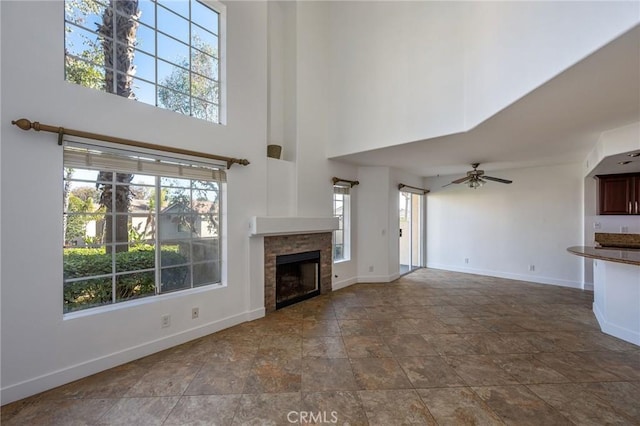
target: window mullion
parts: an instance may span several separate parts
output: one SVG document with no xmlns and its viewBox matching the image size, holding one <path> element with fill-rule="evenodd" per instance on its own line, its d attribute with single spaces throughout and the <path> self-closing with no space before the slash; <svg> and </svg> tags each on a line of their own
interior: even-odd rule
<svg viewBox="0 0 640 426">
<path fill-rule="evenodd" d="M 156 175 L 155 182 L 155 205 L 154 210 L 152 213 L 155 221 L 154 232 L 155 260 L 155 289 L 156 295 L 161 293 L 161 246 L 159 235 L 160 231 L 159 227 L 160 225 L 160 218 L 159 213 L 161 209 L 161 183 L 160 185 L 161 178 Z"/>
<path fill-rule="evenodd" d="M 116 303 L 117 278 L 116 273 L 117 269 L 116 260 L 116 240 L 117 218 L 116 195 L 116 185 L 115 187 L 117 173 L 113 172 L 111 174 L 111 222 L 111 243 L 110 250 L 111 254 L 112 270 L 113 275 L 112 280 L 112 303 Z"/>
</svg>

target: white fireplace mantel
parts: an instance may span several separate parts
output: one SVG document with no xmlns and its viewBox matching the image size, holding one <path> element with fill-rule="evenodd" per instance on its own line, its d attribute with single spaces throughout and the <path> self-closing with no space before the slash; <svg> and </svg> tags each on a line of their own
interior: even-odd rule
<svg viewBox="0 0 640 426">
<path fill-rule="evenodd" d="M 339 223 L 337 217 L 274 217 L 268 216 L 262 217 L 252 216 L 249 226 L 251 236 L 264 236 L 314 233 L 331 232 L 338 229 Z"/>
</svg>

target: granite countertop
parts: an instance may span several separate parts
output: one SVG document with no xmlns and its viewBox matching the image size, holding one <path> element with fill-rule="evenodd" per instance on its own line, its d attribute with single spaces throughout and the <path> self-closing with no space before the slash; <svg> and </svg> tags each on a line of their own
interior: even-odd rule
<svg viewBox="0 0 640 426">
<path fill-rule="evenodd" d="M 640 249 L 618 248 L 619 249 L 611 248 L 606 248 L 583 246 L 573 246 L 566 249 L 571 253 L 583 257 L 615 262 L 640 266 Z"/>
</svg>

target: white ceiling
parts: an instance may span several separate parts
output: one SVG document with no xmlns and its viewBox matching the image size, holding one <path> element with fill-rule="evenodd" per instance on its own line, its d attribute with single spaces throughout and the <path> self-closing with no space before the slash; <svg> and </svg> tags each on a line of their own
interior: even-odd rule
<svg viewBox="0 0 640 426">
<path fill-rule="evenodd" d="M 476 127 L 467 132 L 336 157 L 332 159 L 362 166 L 390 166 L 421 176 L 462 174 L 470 169 L 470 163 L 479 162 L 485 171 L 548 165 L 583 161 L 595 145 L 600 134 L 604 131 L 623 126 L 640 120 L 640 25 L 631 30 L 565 71 Z M 624 157 L 635 162 L 615 170 L 618 159 L 610 161 L 614 170 L 606 173 L 640 171 L 640 158 Z"/>
</svg>

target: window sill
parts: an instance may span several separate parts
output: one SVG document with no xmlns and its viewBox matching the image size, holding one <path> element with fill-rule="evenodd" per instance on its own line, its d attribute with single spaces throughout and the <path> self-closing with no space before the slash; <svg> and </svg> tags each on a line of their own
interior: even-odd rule
<svg viewBox="0 0 640 426">
<path fill-rule="evenodd" d="M 213 284 L 191 289 L 172 292 L 123 302 L 76 311 L 63 314 L 63 321 L 87 317 L 135 307 L 179 298 L 194 294 L 197 294 L 216 290 L 222 288 L 227 288 L 226 284 Z"/>
<path fill-rule="evenodd" d="M 336 260 L 333 261 L 333 264 L 336 264 L 349 262 L 352 260 L 349 258 L 348 259 L 344 259 Z"/>
</svg>

